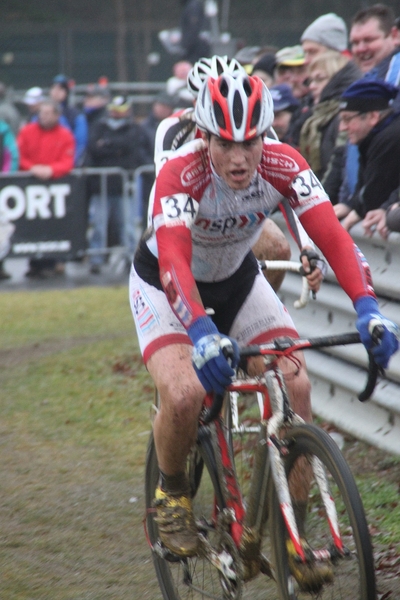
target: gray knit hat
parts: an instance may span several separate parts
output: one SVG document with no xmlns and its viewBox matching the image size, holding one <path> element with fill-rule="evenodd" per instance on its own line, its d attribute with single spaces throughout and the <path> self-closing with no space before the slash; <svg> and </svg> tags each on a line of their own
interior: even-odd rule
<svg viewBox="0 0 400 600">
<path fill-rule="evenodd" d="M 334 13 L 329 13 L 319 17 L 306 28 L 301 37 L 301 42 L 307 40 L 319 43 L 331 49 L 341 52 L 347 49 L 347 42 L 348 38 L 346 25 L 343 19 Z"/>
</svg>

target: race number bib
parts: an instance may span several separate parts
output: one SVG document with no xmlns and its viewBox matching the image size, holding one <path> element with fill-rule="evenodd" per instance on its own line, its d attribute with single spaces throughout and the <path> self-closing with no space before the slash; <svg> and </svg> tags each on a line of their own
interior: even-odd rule
<svg viewBox="0 0 400 600">
<path fill-rule="evenodd" d="M 184 225 L 190 229 L 196 217 L 198 211 L 199 203 L 186 194 L 180 193 L 173 195 L 164 197 L 160 200 L 163 212 L 164 224 L 168 227 L 172 227 L 182 225 Z"/>
<path fill-rule="evenodd" d="M 294 197 L 291 198 L 290 203 L 291 207 L 296 210 L 298 216 L 306 210 L 321 203 L 329 200 L 327 194 L 322 185 L 311 169 L 300 172 L 292 182 L 291 186 L 294 192 Z"/>
</svg>

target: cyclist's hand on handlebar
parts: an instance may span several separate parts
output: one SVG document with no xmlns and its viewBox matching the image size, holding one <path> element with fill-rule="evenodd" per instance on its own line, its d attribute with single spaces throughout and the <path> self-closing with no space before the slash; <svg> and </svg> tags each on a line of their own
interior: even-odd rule
<svg viewBox="0 0 400 600">
<path fill-rule="evenodd" d="M 319 291 L 322 282 L 326 273 L 327 269 L 325 261 L 321 258 L 315 250 L 307 247 L 302 249 L 300 256 L 300 260 L 303 266 L 303 274 L 307 279 L 310 290 L 314 292 Z"/>
<path fill-rule="evenodd" d="M 355 301 L 355 307 L 358 317 L 356 326 L 360 334 L 360 338 L 366 349 L 371 351 L 376 363 L 383 368 L 387 367 L 391 356 L 399 349 L 399 327 L 393 322 L 383 316 L 380 312 L 376 299 L 370 296 L 365 296 Z M 374 340 L 373 335 L 373 330 L 376 325 L 380 325 L 382 329 L 382 335 L 378 341 Z"/>
<path fill-rule="evenodd" d="M 218 394 L 224 394 L 225 388 L 230 384 L 235 373 L 234 368 L 238 365 L 240 357 L 239 348 L 235 340 L 226 336 L 221 336 L 212 320 L 208 317 L 199 317 L 188 329 L 188 334 L 194 345 L 192 358 L 194 367 L 201 383 L 207 392 L 213 391 Z"/>
</svg>

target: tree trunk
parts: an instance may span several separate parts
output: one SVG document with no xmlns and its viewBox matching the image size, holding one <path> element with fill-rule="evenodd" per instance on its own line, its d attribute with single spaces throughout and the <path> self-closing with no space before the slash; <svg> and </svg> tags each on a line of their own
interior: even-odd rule
<svg viewBox="0 0 400 600">
<path fill-rule="evenodd" d="M 128 73 L 126 49 L 126 34 L 127 32 L 125 14 L 124 0 L 114 0 L 116 15 L 116 68 L 118 81 L 125 82 L 128 80 Z"/>
</svg>

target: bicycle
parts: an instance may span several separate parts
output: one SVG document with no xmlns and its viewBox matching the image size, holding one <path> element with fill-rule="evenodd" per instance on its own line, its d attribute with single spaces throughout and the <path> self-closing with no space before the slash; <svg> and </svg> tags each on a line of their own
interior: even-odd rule
<svg viewBox="0 0 400 600">
<path fill-rule="evenodd" d="M 160 587 L 164 598 L 170 600 L 193 598 L 237 599 L 243 597 L 253 599 L 274 598 L 275 585 L 281 600 L 294 600 L 304 598 L 338 599 L 375 600 L 376 592 L 372 547 L 361 499 L 349 468 L 336 444 L 325 431 L 312 424 L 307 424 L 291 410 L 282 374 L 276 363 L 277 357 L 290 355 L 296 350 L 361 342 L 358 333 L 308 339 L 276 339 L 274 343 L 244 348 L 241 357 L 264 356 L 267 370 L 262 377 L 248 377 L 243 367 L 237 370 L 237 378 L 228 388 L 225 399 L 206 397 L 199 424 L 198 439 L 188 458 L 187 464 L 193 505 L 201 544 L 200 554 L 193 558 L 180 559 L 163 547 L 159 540 L 152 505 L 158 478 L 158 465 L 152 436 L 150 437 L 146 461 L 146 530 Z M 291 571 L 288 544 L 295 548 L 295 562 L 309 565 L 329 563 L 333 570 L 333 581 L 310 593 L 301 590 Z M 302 532 L 292 493 L 293 481 L 299 469 L 307 469 L 309 480 L 308 494 Z M 379 373 L 371 360 L 367 388 L 358 396 L 363 401 L 372 394 Z M 258 401 L 248 404 L 239 401 L 249 394 Z M 275 583 L 272 588 L 267 579 L 258 574 L 267 575 Z M 309 545 L 304 549 L 300 538 L 305 538 Z M 268 522 L 270 535 L 264 534 Z"/>
</svg>

